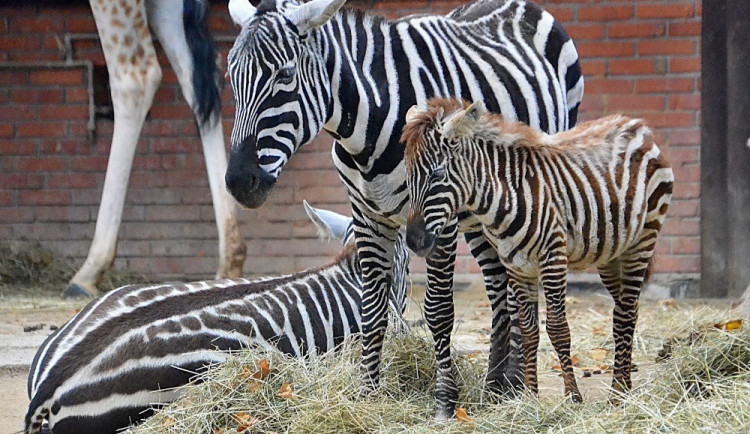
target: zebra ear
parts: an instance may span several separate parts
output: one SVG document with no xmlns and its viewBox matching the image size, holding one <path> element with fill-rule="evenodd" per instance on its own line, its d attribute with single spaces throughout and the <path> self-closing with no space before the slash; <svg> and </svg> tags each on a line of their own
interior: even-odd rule
<svg viewBox="0 0 750 434">
<path fill-rule="evenodd" d="M 304 34 L 313 29 L 320 27 L 333 17 L 338 10 L 342 7 L 346 0 L 313 0 L 307 3 L 304 3 L 289 13 L 288 17 L 292 23 L 294 23 L 298 29 L 300 34 Z"/>
<path fill-rule="evenodd" d="M 445 123 L 443 127 L 443 133 L 446 138 L 450 139 L 454 139 L 467 136 L 472 135 L 479 120 L 484 110 L 483 105 L 480 101 L 476 101 L 466 108 L 450 117 Z"/>
<path fill-rule="evenodd" d="M 414 105 L 410 107 L 405 116 L 405 120 L 407 124 L 408 123 L 415 119 L 416 117 L 421 111 L 417 105 Z"/>
<path fill-rule="evenodd" d="M 344 243 L 348 227 L 352 223 L 353 219 L 335 212 L 311 207 L 307 201 L 303 200 L 303 205 L 308 216 L 317 228 L 318 236 L 323 239 L 336 239 Z"/>
<path fill-rule="evenodd" d="M 229 0 L 228 8 L 231 17 L 234 23 L 239 26 L 242 26 L 255 15 L 256 9 L 248 0 Z"/>
</svg>

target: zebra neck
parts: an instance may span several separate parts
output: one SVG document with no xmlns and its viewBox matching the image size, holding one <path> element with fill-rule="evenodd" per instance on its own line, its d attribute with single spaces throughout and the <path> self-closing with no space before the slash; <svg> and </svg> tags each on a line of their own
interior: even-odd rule
<svg viewBox="0 0 750 434">
<path fill-rule="evenodd" d="M 524 163 L 527 157 L 524 153 L 513 152 L 511 148 L 482 141 L 482 143 L 472 143 L 471 151 L 465 161 L 469 169 L 464 171 L 470 178 L 465 181 L 470 195 L 466 208 L 479 219 L 481 223 L 497 233 L 503 233 L 511 227 L 518 218 L 524 214 L 524 194 L 527 189 L 525 177 L 526 173 Z M 477 165 L 477 161 L 486 162 L 481 165 Z M 476 170 L 475 167 L 482 167 L 484 170 Z"/>
<path fill-rule="evenodd" d="M 402 107 L 408 107 L 415 102 L 414 98 L 404 94 L 400 88 L 395 59 L 403 57 L 401 43 L 395 31 L 396 24 L 387 22 L 384 18 L 370 16 L 358 11 L 346 9 L 341 11 L 318 32 L 319 50 L 323 54 L 327 74 L 331 84 L 331 105 L 328 119 L 323 127 L 353 156 L 359 156 L 364 161 L 370 161 L 372 156 L 378 156 L 399 135 L 402 127 L 401 117 Z M 399 59 L 406 63 L 406 58 Z"/>
</svg>

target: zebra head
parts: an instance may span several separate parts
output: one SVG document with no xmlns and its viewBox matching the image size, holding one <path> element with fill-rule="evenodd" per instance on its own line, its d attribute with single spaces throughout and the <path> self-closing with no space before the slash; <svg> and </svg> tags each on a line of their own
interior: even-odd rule
<svg viewBox="0 0 750 434">
<path fill-rule="evenodd" d="M 389 302 L 396 320 L 395 325 L 402 330 L 405 323 L 402 316 L 407 306 L 407 293 L 409 282 L 408 276 L 410 259 L 403 234 L 399 233 L 395 246 Z M 303 201 L 304 208 L 308 216 L 316 227 L 319 237 L 323 239 L 335 239 L 341 241 L 345 245 L 354 245 L 353 219 L 335 212 L 316 208 L 309 205 L 307 201 Z"/>
<path fill-rule="evenodd" d="M 415 106 L 410 109 L 406 116 L 406 123 L 401 140 L 406 146 L 407 185 L 410 195 L 411 207 L 407 221 L 406 243 L 418 256 L 428 256 L 446 225 L 465 204 L 472 192 L 473 186 L 464 183 L 461 179 L 465 177 L 465 167 L 474 167 L 478 162 L 462 162 L 461 150 L 470 139 L 483 111 L 480 102 L 469 105 L 456 100 L 432 99 L 427 102 L 427 111 L 421 111 Z"/>
<path fill-rule="evenodd" d="M 231 150 L 225 180 L 228 189 L 238 202 L 250 208 L 257 208 L 264 203 L 288 159 L 299 147 L 313 139 L 322 129 L 331 108 L 331 89 L 316 33 L 339 9 L 346 0 L 316 0 L 306 3 L 296 0 L 262 0 L 257 9 L 245 0 L 233 0 L 232 17 L 244 26 L 228 56 L 228 71 L 236 103 L 235 122 L 231 137 Z"/>
</svg>

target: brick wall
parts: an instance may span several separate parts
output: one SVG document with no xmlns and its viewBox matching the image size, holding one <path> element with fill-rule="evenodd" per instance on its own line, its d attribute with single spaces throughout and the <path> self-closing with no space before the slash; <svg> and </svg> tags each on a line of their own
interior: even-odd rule
<svg viewBox="0 0 750 434">
<path fill-rule="evenodd" d="M 699 271 L 699 170 L 700 2 L 614 1 L 549 1 L 541 3 L 564 23 L 578 45 L 587 82 L 581 118 L 590 119 L 619 111 L 648 119 L 675 168 L 677 184 L 670 216 L 658 248 L 657 273 L 695 273 Z M 68 68 L 53 64 L 24 68 L 0 68 L 0 240 L 35 240 L 58 251 L 79 266 L 85 258 L 93 232 L 113 126 L 109 119 L 97 119 L 94 140 L 87 136 L 89 75 L 84 64 Z M 202 152 L 193 121 L 165 58 L 160 53 L 164 76 L 138 146 L 125 207 L 116 265 L 149 275 L 203 277 L 212 275 L 216 266 L 216 233 Z M 288 164 L 270 201 L 260 210 L 240 210 L 242 232 L 249 248 L 245 271 L 252 274 L 288 272 L 319 263 L 339 247 L 317 241 L 301 206 L 301 199 L 345 213 L 349 206 L 330 159 L 330 137 L 322 136 L 307 146 Z M 64 35 L 96 32 L 87 2 L 71 1 L 62 6 L 52 1 L 26 5 L 20 1 L 0 6 L 0 62 L 58 62 L 62 59 L 58 46 Z M 450 0 L 387 1 L 359 0 L 350 4 L 392 17 L 421 12 L 447 12 L 461 2 Z M 105 64 L 97 40 L 75 40 L 73 58 L 100 67 Z M 215 35 L 235 35 L 223 1 L 213 2 L 211 27 Z M 222 94 L 225 132 L 228 138 L 233 120 L 233 103 L 228 85 Z M 457 272 L 477 272 L 477 266 L 462 243 Z M 218 43 L 224 59 L 231 43 Z M 415 272 L 423 272 L 423 261 L 414 261 Z"/>
</svg>

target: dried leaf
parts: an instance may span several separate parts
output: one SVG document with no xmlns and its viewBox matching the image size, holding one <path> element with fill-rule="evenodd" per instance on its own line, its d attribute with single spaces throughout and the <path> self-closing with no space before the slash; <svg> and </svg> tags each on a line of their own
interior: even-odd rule
<svg viewBox="0 0 750 434">
<path fill-rule="evenodd" d="M 162 423 L 163 426 L 166 427 L 170 427 L 174 425 L 175 424 L 175 420 L 174 419 L 170 417 L 166 417 Z"/>
<path fill-rule="evenodd" d="M 213 430 L 213 434 L 226 434 L 226 431 L 224 427 L 215 427 Z"/>
<path fill-rule="evenodd" d="M 579 366 L 579 361 L 580 363 L 579 357 L 575 355 L 574 354 L 571 358 L 571 362 L 572 366 Z"/>
<path fill-rule="evenodd" d="M 460 422 L 472 425 L 474 424 L 473 421 L 468 415 L 465 409 L 459 406 L 456 410 L 456 417 Z"/>
<path fill-rule="evenodd" d="M 232 417 L 238 425 L 237 432 L 241 432 L 259 423 L 260 419 L 256 418 L 245 412 L 241 412 L 232 415 Z"/>
<path fill-rule="evenodd" d="M 714 324 L 714 327 L 719 329 L 728 331 L 741 329 L 742 325 L 742 319 L 736 319 L 725 322 Z"/>
<path fill-rule="evenodd" d="M 296 398 L 296 396 L 293 391 L 289 383 L 284 383 L 277 393 L 277 396 L 284 399 L 291 399 Z"/>
<path fill-rule="evenodd" d="M 571 296 L 567 296 L 566 299 L 566 303 L 569 304 L 579 304 L 580 302 L 580 300 L 576 297 Z"/>
<path fill-rule="evenodd" d="M 589 351 L 587 356 L 593 360 L 598 361 L 600 362 L 605 360 L 609 352 L 609 350 L 604 348 L 596 348 L 589 350 Z"/>
<path fill-rule="evenodd" d="M 562 371 L 562 369 L 560 365 L 558 364 L 556 364 L 552 366 L 551 369 L 554 370 L 558 371 Z"/>
<path fill-rule="evenodd" d="M 492 306 L 491 305 L 489 302 L 485 301 L 478 304 L 478 307 L 484 308 L 488 308 Z"/>
<path fill-rule="evenodd" d="M 657 301 L 658 305 L 665 308 L 669 308 L 676 307 L 676 302 L 674 299 L 670 298 L 671 299 L 666 299 Z"/>
<path fill-rule="evenodd" d="M 260 380 L 267 378 L 270 373 L 269 362 L 265 359 L 263 359 L 259 361 L 259 370 L 255 373 L 253 374 L 253 378 Z"/>
<path fill-rule="evenodd" d="M 592 330 L 592 334 L 595 336 L 601 336 L 605 335 L 605 327 L 603 326 L 598 326 L 600 327 L 595 326 Z"/>
<path fill-rule="evenodd" d="M 481 351 L 479 350 L 477 350 L 466 355 L 465 358 L 469 359 L 473 359 L 479 357 L 477 356 L 481 355 Z"/>
<path fill-rule="evenodd" d="M 258 380 L 252 379 L 249 383 L 247 387 L 248 392 L 252 394 L 258 392 L 262 387 L 262 382 Z"/>
</svg>

